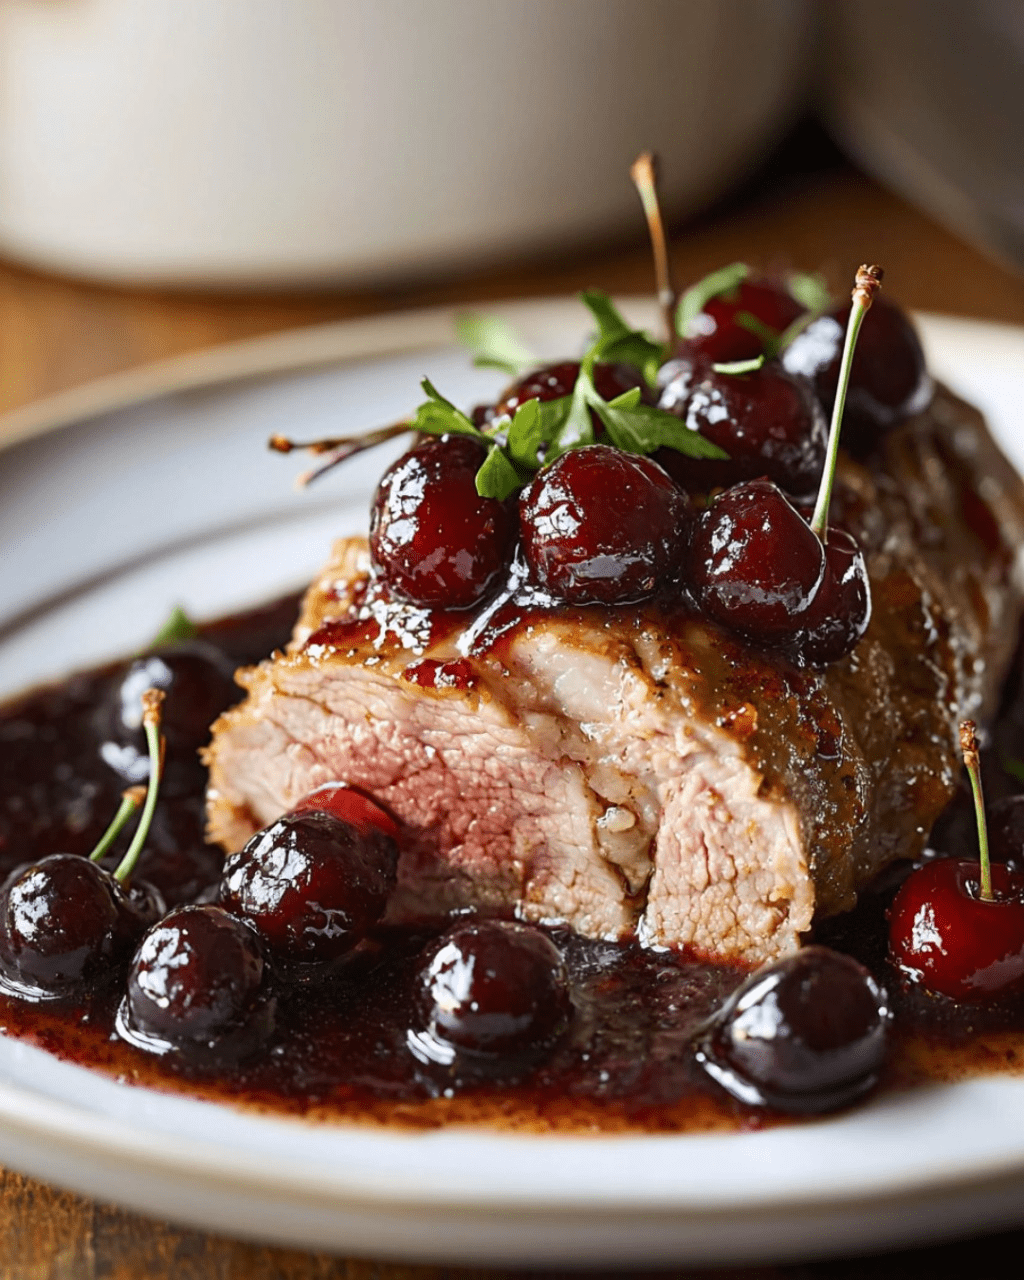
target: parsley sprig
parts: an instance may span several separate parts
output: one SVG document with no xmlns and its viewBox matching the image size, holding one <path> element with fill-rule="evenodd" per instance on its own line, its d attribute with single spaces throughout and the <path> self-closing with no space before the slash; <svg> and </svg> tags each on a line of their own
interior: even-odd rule
<svg viewBox="0 0 1024 1280">
<path fill-rule="evenodd" d="M 534 473 L 568 451 L 596 443 L 595 414 L 613 445 L 626 452 L 645 455 L 666 446 L 692 458 L 727 458 L 722 450 L 688 427 L 678 417 L 641 401 L 641 388 L 633 388 L 607 402 L 594 384 L 594 368 L 598 362 L 618 362 L 632 364 L 652 383 L 665 351 L 642 331 L 631 329 L 605 294 L 592 290 L 581 296 L 597 323 L 597 334 L 581 360 L 579 374 L 571 394 L 548 402 L 534 398 L 519 405 L 511 419 L 500 419 L 485 429 L 479 429 L 426 379 L 421 384 L 427 399 L 418 409 L 410 425 L 413 430 L 434 435 L 453 433 L 473 436 L 487 447 L 488 453 L 477 474 L 475 487 L 481 496 L 503 500 L 530 481 Z"/>
</svg>

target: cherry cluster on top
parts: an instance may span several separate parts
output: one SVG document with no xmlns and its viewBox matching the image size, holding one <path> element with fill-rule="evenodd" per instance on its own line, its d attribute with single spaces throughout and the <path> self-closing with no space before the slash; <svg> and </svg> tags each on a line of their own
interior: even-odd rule
<svg viewBox="0 0 1024 1280">
<path fill-rule="evenodd" d="M 837 396 L 851 306 L 833 307 L 814 278 L 758 279 L 738 263 L 693 286 L 672 308 L 673 336 L 664 348 L 625 324 L 604 294 L 583 294 L 598 324 L 598 336 L 581 361 L 565 361 L 521 373 L 496 403 L 464 416 L 425 382 L 428 398 L 411 423 L 422 439 L 384 474 L 373 503 L 369 544 L 375 577 L 392 597 L 425 608 L 470 609 L 498 590 L 514 557 L 524 562 L 530 583 L 558 603 L 624 605 L 659 597 L 685 597 L 705 615 L 756 645 L 784 652 L 800 664 L 825 665 L 852 650 L 870 620 L 870 595 L 864 557 L 851 533 L 826 523 L 833 467 L 826 416 Z M 844 445 L 864 457 L 889 426 L 924 407 L 931 392 L 921 348 L 910 322 L 896 306 L 878 301 L 867 315 L 847 382 Z M 518 371 L 529 357 L 495 321 L 476 321 L 466 334 L 480 363 Z M 817 489 L 820 520 L 808 519 Z"/>
</svg>

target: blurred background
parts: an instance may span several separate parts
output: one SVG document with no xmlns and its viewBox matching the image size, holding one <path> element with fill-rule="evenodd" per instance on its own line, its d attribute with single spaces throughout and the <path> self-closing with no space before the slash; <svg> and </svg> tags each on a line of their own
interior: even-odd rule
<svg viewBox="0 0 1024 1280">
<path fill-rule="evenodd" d="M 652 291 L 652 271 L 641 211 L 626 170 L 640 149 L 659 151 L 678 285 L 732 260 L 821 271 L 842 289 L 861 260 L 883 262 L 891 295 L 907 306 L 1024 324 L 1024 0 L 337 0 L 0 0 L 0 444 L 31 404 L 90 380 L 218 344 L 306 325 L 441 303 L 561 294 L 592 285 L 620 293 Z M 436 1277 L 442 1270 L 315 1259 L 167 1228 L 0 1171 L 0 1258 L 7 1276 Z M 998 1243 L 851 1264 L 841 1275 L 944 1275 L 995 1256 Z M 797 1276 L 797 1270 L 769 1268 L 756 1277 Z"/>
<path fill-rule="evenodd" d="M 893 295 L 917 307 L 1024 321 L 1019 273 L 1024 266 L 1024 4 L 1016 0 L 596 0 L 69 0 L 0 0 L 0 410 L 140 362 L 274 329 L 424 303 L 563 291 L 595 283 L 622 291 L 647 291 L 651 283 L 639 205 L 627 177 L 628 162 L 644 147 L 659 151 L 680 283 L 733 258 L 823 270 L 844 286 L 853 264 L 868 257 L 885 262 Z"/>
</svg>

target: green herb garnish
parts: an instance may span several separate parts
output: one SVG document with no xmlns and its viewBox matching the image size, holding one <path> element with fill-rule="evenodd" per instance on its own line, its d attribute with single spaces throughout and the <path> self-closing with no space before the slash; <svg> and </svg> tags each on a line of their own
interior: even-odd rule
<svg viewBox="0 0 1024 1280">
<path fill-rule="evenodd" d="M 595 359 L 612 363 L 625 363 L 638 368 L 649 386 L 655 386 L 658 371 L 665 358 L 665 348 L 643 331 L 630 328 L 607 295 L 598 290 L 589 290 L 581 293 L 580 298 L 592 313 L 598 326 L 598 349 Z"/>
<path fill-rule="evenodd" d="M 689 337 L 692 323 L 704 310 L 708 302 L 714 298 L 732 293 L 750 274 L 750 267 L 746 264 L 737 262 L 712 272 L 686 290 L 680 299 L 676 313 L 676 331 L 681 338 Z"/>
<path fill-rule="evenodd" d="M 196 638 L 199 634 L 199 630 L 196 624 L 180 606 L 175 606 L 171 614 L 156 634 L 148 647 L 151 648 L 185 642 Z"/>
<path fill-rule="evenodd" d="M 473 355 L 473 362 L 475 366 L 499 369 L 513 376 L 538 363 L 537 358 L 522 342 L 511 325 L 501 317 L 471 314 L 456 317 L 455 324 L 456 336 L 461 344 L 468 348 Z"/>
<path fill-rule="evenodd" d="M 715 372 L 730 375 L 742 375 L 759 370 L 764 364 L 767 357 L 763 354 L 752 359 L 730 362 L 713 363 L 712 368 Z"/>
<path fill-rule="evenodd" d="M 820 313 L 831 307 L 832 299 L 826 281 L 820 273 L 808 273 L 792 272 L 787 276 L 786 283 L 790 296 L 808 311 Z"/>
</svg>

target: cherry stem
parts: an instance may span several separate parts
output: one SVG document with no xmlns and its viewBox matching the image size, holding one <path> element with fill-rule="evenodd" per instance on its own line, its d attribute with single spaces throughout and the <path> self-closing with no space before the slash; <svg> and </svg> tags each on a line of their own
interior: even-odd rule
<svg viewBox="0 0 1024 1280">
<path fill-rule="evenodd" d="M 165 695 L 162 690 L 151 688 L 142 693 L 143 714 L 142 721 L 149 753 L 149 775 L 143 812 L 130 845 L 113 874 L 115 879 L 123 886 L 130 879 L 147 838 L 155 809 L 163 767 L 163 742 L 160 732 L 161 708 Z"/>
<path fill-rule="evenodd" d="M 142 803 L 145 795 L 145 788 L 138 786 L 127 789 L 122 795 L 121 802 L 114 818 L 89 855 L 89 861 L 98 862 L 104 857 L 128 821 Z"/>
<path fill-rule="evenodd" d="M 988 838 L 975 722 L 964 719 L 959 728 L 961 746 L 972 789 L 978 833 L 980 870 L 980 896 L 983 901 L 994 901 L 992 886 Z"/>
<path fill-rule="evenodd" d="M 835 474 L 842 420 L 858 334 L 865 315 L 870 308 L 874 295 L 880 287 L 883 273 L 881 267 L 862 265 L 857 270 L 840 369 L 838 384 L 832 413 L 826 457 L 816 503 L 811 521 L 811 528 L 823 543 L 827 540 L 828 513 Z"/>
<path fill-rule="evenodd" d="M 675 336 L 675 311 L 677 296 L 672 281 L 667 242 L 657 189 L 657 160 L 653 153 L 643 152 L 631 166 L 630 176 L 639 193 L 647 223 L 654 257 L 656 288 L 659 304 L 663 313 L 667 339 L 670 343 Z"/>
<path fill-rule="evenodd" d="M 272 435 L 267 446 L 274 451 L 287 454 L 293 451 L 307 451 L 317 455 L 325 455 L 320 463 L 308 472 L 301 474 L 296 481 L 297 487 L 304 487 L 327 472 L 356 454 L 386 442 L 411 430 L 409 422 L 401 422 L 354 437 L 337 437 L 299 443 L 281 435 Z"/>
</svg>

